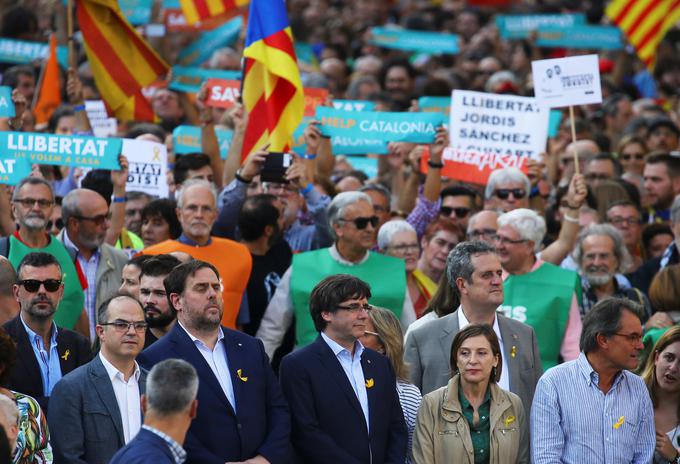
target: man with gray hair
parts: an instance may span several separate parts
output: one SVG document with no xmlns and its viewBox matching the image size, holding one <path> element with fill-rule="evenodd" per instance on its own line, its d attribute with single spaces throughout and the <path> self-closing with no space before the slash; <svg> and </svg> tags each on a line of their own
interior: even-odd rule
<svg viewBox="0 0 680 464">
<path fill-rule="evenodd" d="M 450 365 L 451 344 L 457 332 L 472 322 L 491 325 L 499 338 L 504 365 L 499 383 L 502 388 L 517 394 L 521 398 L 526 411 L 530 409 L 536 383 L 543 372 L 534 331 L 529 326 L 506 317 L 497 311 L 504 299 L 501 265 L 494 246 L 480 241 L 460 242 L 450 253 L 447 260 L 447 273 L 448 281 L 460 298 L 460 304 L 456 311 L 413 330 L 406 339 L 404 356 L 410 367 L 411 380 L 425 394 L 446 385 L 451 376 Z"/>
<path fill-rule="evenodd" d="M 578 342 L 581 331 L 581 320 L 579 312 L 577 294 L 579 290 L 579 282 L 577 274 L 573 271 L 566 270 L 537 258 L 536 253 L 540 250 L 546 230 L 545 220 L 533 210 L 521 208 L 501 215 L 498 220 L 499 228 L 496 235 L 495 241 L 505 277 L 504 283 L 505 299 L 500 309 L 509 317 L 532 326 L 536 332 L 543 368 L 549 369 L 563 360 L 572 360 L 579 356 Z"/>
<path fill-rule="evenodd" d="M 284 274 L 279 285 L 266 310 L 257 334 L 264 344 L 266 352 L 271 358 L 275 350 L 280 346 L 286 331 L 295 316 L 296 330 L 296 346 L 301 347 L 314 341 L 318 335 L 309 312 L 309 296 L 314 286 L 324 278 L 334 274 L 351 274 L 370 284 L 372 296 L 372 304 L 390 309 L 399 317 L 404 329 L 415 320 L 413 306 L 408 303 L 404 260 L 369 251 L 374 247 L 379 220 L 375 213 L 371 199 L 366 193 L 353 191 L 338 194 L 329 205 L 327 213 L 330 228 L 336 242 L 330 247 L 294 255 L 292 264 Z"/>
<path fill-rule="evenodd" d="M 12 459 L 16 448 L 18 434 L 19 432 L 19 414 L 16 403 L 4 394 L 0 394 L 0 427 L 2 427 L 8 439 L 11 453 L 12 453 Z"/>
<path fill-rule="evenodd" d="M 632 263 L 630 255 L 619 231 L 612 224 L 594 224 L 581 232 L 573 255 L 578 267 L 581 277 L 582 295 L 580 310 L 583 316 L 593 307 L 596 302 L 608 297 L 616 297 L 627 298 L 640 304 L 643 309 L 643 323 L 648 319 L 651 313 L 650 303 L 641 291 L 635 288 L 624 288 L 619 285 L 616 276 L 626 271 Z"/>
<path fill-rule="evenodd" d="M 196 414 L 198 404 L 196 399 L 199 381 L 196 369 L 186 361 L 179 359 L 167 359 L 155 365 L 148 374 L 146 385 L 146 394 L 141 396 L 141 405 L 144 416 L 144 423 L 136 437 L 115 454 L 110 464 L 182 464 L 186 459 L 187 452 L 182 447 L 189 427 Z"/>
<path fill-rule="evenodd" d="M 485 190 L 485 208 L 506 212 L 519 208 L 529 208 L 529 196 L 531 189 L 531 184 L 529 178 L 518 168 L 510 167 L 493 171 L 489 177 Z"/>
</svg>

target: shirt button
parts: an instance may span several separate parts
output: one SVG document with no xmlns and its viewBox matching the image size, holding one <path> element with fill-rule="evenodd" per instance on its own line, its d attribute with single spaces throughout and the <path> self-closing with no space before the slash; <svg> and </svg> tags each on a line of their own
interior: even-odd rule
<svg viewBox="0 0 680 464">
<path fill-rule="evenodd" d="M 239 423 L 238 422 L 237 427 L 240 431 L 242 429 L 242 425 Z"/>
<path fill-rule="evenodd" d="M 487 418 L 484 416 L 482 416 L 481 419 L 484 420 Z"/>
</svg>

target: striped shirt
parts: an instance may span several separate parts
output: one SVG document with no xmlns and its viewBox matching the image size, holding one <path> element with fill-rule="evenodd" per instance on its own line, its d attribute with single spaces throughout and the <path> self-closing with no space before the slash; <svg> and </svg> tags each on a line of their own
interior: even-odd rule
<svg viewBox="0 0 680 464">
<path fill-rule="evenodd" d="M 411 458 L 413 435 L 416 423 L 418 409 L 419 409 L 422 399 L 420 391 L 415 385 L 399 380 L 398 381 L 396 386 L 401 407 L 402 407 L 403 412 L 408 434 L 408 443 L 406 464 L 413 462 Z"/>
<path fill-rule="evenodd" d="M 96 306 L 97 271 L 101 254 L 99 247 L 94 251 L 89 260 L 84 258 L 79 249 L 72 241 L 65 230 L 64 232 L 63 239 L 65 245 L 77 250 L 77 259 L 84 274 L 87 281 L 87 287 L 85 290 L 85 307 L 87 315 L 89 319 L 90 340 L 94 340 L 97 338 L 95 328 L 97 323 Z"/>
<path fill-rule="evenodd" d="M 142 428 L 156 435 L 164 440 L 167 444 L 172 454 L 174 460 L 176 464 L 181 464 L 185 462 L 187 455 L 186 451 L 183 448 L 179 443 L 166 434 L 157 429 L 147 425 L 142 425 Z"/>
<path fill-rule="evenodd" d="M 582 352 L 577 359 L 555 367 L 547 371 L 538 382 L 531 410 L 531 446 L 532 462 L 536 464 L 558 463 L 571 464 L 595 463 L 602 464 L 621 464 L 626 463 L 647 464 L 651 462 L 655 447 L 655 434 L 652 404 L 646 386 L 640 377 L 625 370 L 618 373 L 609 391 L 605 394 L 598 387 L 599 377 Z"/>
</svg>

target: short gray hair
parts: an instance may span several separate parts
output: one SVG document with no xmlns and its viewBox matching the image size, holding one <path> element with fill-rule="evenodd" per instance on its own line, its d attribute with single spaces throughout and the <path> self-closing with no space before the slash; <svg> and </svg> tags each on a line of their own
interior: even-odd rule
<svg viewBox="0 0 680 464">
<path fill-rule="evenodd" d="M 13 425 L 18 425 L 19 421 L 19 412 L 16 404 L 8 397 L 0 393 L 0 412 L 7 418 L 8 424 Z"/>
<path fill-rule="evenodd" d="M 416 233 L 415 228 L 411 224 L 404 220 L 393 220 L 385 223 L 379 230 L 377 238 L 378 246 L 380 250 L 384 250 L 389 247 L 395 234 L 402 232 L 411 232 Z"/>
<path fill-rule="evenodd" d="M 53 203 L 55 199 L 54 191 L 52 185 L 46 180 L 42 178 L 38 177 L 29 176 L 22 179 L 15 187 L 12 196 L 12 201 L 16 201 L 19 196 L 19 192 L 25 184 L 34 185 L 44 185 L 49 189 L 51 197 Z"/>
<path fill-rule="evenodd" d="M 392 196 L 389 189 L 383 185 L 378 183 L 370 183 L 362 186 L 359 191 L 365 193 L 371 191 L 377 192 L 383 195 L 387 201 L 389 207 L 391 200 Z"/>
<path fill-rule="evenodd" d="M 167 359 L 153 366 L 146 380 L 146 395 L 148 407 L 159 416 L 170 416 L 185 411 L 196 398 L 199 382 L 196 370 L 190 363 L 180 359 Z"/>
<path fill-rule="evenodd" d="M 512 167 L 497 169 L 490 174 L 485 190 L 485 197 L 487 200 L 491 198 L 499 184 L 518 183 L 523 183 L 526 194 L 528 196 L 531 190 L 530 180 L 520 169 Z"/>
<path fill-rule="evenodd" d="M 479 254 L 496 253 L 496 248 L 492 245 L 482 241 L 465 241 L 458 244 L 449 254 L 447 258 L 447 265 L 446 272 L 449 283 L 454 289 L 457 288 L 455 282 L 458 277 L 463 278 L 468 282 L 472 282 L 472 276 L 475 270 L 472 261 L 472 257 Z"/>
<path fill-rule="evenodd" d="M 343 192 L 335 196 L 327 208 L 327 214 L 330 231 L 334 239 L 337 239 L 333 226 L 341 221 L 344 217 L 346 208 L 351 205 L 360 201 L 364 201 L 371 205 L 372 205 L 371 198 L 366 193 L 354 191 Z"/>
<path fill-rule="evenodd" d="M 672 203 L 670 215 L 671 215 L 671 222 L 672 224 L 676 224 L 680 222 L 680 195 L 677 195 Z"/>
<path fill-rule="evenodd" d="M 619 330 L 621 317 L 624 310 L 628 310 L 641 319 L 643 314 L 641 306 L 634 302 L 626 298 L 607 297 L 599 301 L 588 311 L 583 319 L 582 330 L 580 340 L 580 350 L 586 354 L 596 350 L 598 346 L 597 341 L 597 335 L 601 334 L 608 337 L 612 336 Z"/>
<path fill-rule="evenodd" d="M 215 205 L 217 208 L 217 199 L 218 195 L 217 190 L 214 184 L 204 179 L 186 179 L 182 184 L 176 195 L 177 207 L 181 209 L 183 205 L 183 197 L 185 192 L 189 189 L 194 186 L 203 186 L 207 188 L 211 193 L 214 199 Z"/>
<path fill-rule="evenodd" d="M 610 224 L 593 224 L 579 233 L 577 244 L 573 252 L 573 258 L 581 269 L 583 258 L 583 243 L 585 239 L 591 236 L 607 236 L 611 238 L 614 244 L 614 253 L 617 259 L 618 263 L 616 271 L 618 273 L 626 272 L 633 264 L 631 257 L 620 233 L 615 227 Z"/>
<path fill-rule="evenodd" d="M 541 247 L 543 239 L 546 233 L 546 223 L 543 217 L 533 210 L 524 208 L 520 208 L 500 215 L 498 219 L 498 227 L 508 226 L 515 229 L 523 240 L 529 240 L 533 242 L 535 251 L 539 251 Z"/>
</svg>

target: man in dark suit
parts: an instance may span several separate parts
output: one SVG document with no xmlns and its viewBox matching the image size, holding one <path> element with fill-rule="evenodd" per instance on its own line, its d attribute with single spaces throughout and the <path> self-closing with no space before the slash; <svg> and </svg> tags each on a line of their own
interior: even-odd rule
<svg viewBox="0 0 680 464">
<path fill-rule="evenodd" d="M 148 375 L 145 395 L 141 396 L 142 408 L 145 415 L 144 424 L 136 437 L 116 454 L 110 464 L 174 464 L 184 462 L 186 458 L 186 451 L 182 448 L 188 428 L 195 417 L 198 404 L 196 398 L 198 387 L 198 378 L 195 368 L 185 361 L 178 359 L 168 359 L 155 365 Z"/>
<path fill-rule="evenodd" d="M 190 463 L 205 463 L 246 462 L 251 464 L 286 463 L 289 446 L 290 420 L 287 406 L 260 341 L 243 333 L 220 327 L 223 310 L 222 286 L 218 270 L 212 265 L 198 259 L 175 267 L 164 281 L 165 289 L 172 305 L 176 309 L 178 322 L 170 332 L 144 351 L 139 357 L 139 363 L 148 368 L 167 358 L 183 359 L 194 366 L 200 378 L 197 416 L 188 431 L 184 446 Z"/>
<path fill-rule="evenodd" d="M 34 397 L 43 409 L 47 410 L 48 400 L 53 388 L 62 377 L 76 368 L 90 361 L 91 357 L 89 342 L 81 335 L 73 331 L 55 326 L 54 315 L 64 293 L 63 275 L 59 263 L 52 255 L 44 252 L 30 252 L 18 264 L 18 280 L 13 286 L 13 293 L 20 306 L 20 314 L 2 326 L 17 345 L 17 358 L 16 363 L 10 375 L 8 388 Z"/>
<path fill-rule="evenodd" d="M 405 342 L 405 360 L 409 365 L 412 383 L 419 387 L 424 395 L 447 384 L 451 377 L 450 362 L 451 346 L 456 333 L 470 323 L 490 324 L 498 336 L 502 351 L 503 367 L 499 386 L 518 395 L 521 399 L 526 411 L 530 411 L 536 385 L 543 372 L 535 333 L 530 326 L 506 317 L 496 311 L 503 302 L 504 294 L 501 265 L 493 245 L 478 241 L 460 243 L 450 253 L 447 260 L 447 271 L 448 283 L 460 296 L 460 306 L 453 313 L 427 323 L 411 331 Z"/>
<path fill-rule="evenodd" d="M 54 389 L 49 404 L 48 419 L 55 464 L 108 464 L 115 453 L 133 438 L 140 431 L 142 418 L 140 395 L 145 392 L 146 370 L 140 369 L 135 360 L 144 345 L 144 336 L 147 326 L 141 304 L 128 294 L 118 294 L 103 303 L 98 312 L 96 330 L 101 346 L 99 354 L 91 361 L 63 377 Z"/>
<path fill-rule="evenodd" d="M 292 461 L 306 463 L 381 464 L 386 463 L 403 464 L 406 458 L 407 432 L 396 388 L 396 376 L 387 358 L 369 349 L 365 349 L 358 340 L 364 333 L 369 310 L 368 299 L 371 295 L 369 285 L 354 276 L 340 274 L 325 278 L 313 290 L 310 297 L 310 311 L 315 327 L 321 333 L 313 343 L 286 356 L 281 363 L 280 378 L 284 394 L 291 408 L 292 426 L 291 442 L 296 456 Z"/>
</svg>

